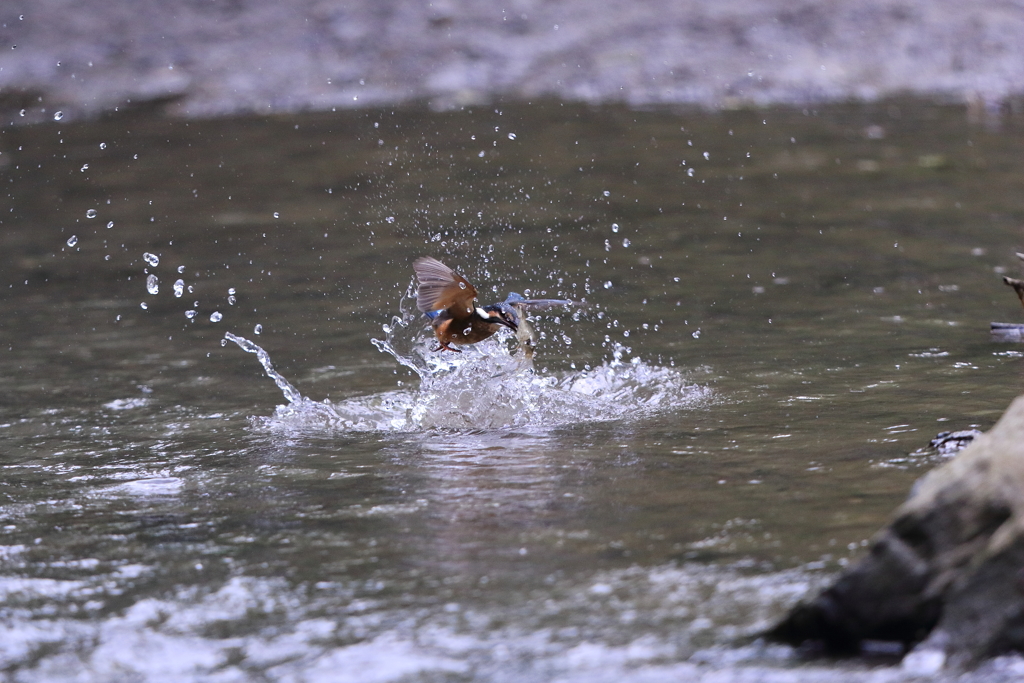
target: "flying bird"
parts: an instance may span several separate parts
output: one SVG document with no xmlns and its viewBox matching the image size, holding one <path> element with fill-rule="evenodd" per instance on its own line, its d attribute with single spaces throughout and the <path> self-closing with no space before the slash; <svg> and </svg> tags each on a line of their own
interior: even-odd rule
<svg viewBox="0 0 1024 683">
<path fill-rule="evenodd" d="M 413 266 L 417 281 L 417 307 L 429 319 L 440 346 L 434 351 L 447 350 L 459 352 L 454 346 L 473 344 L 485 340 L 504 327 L 516 332 L 525 321 L 520 318 L 529 309 L 541 309 L 559 305 L 569 305 L 572 301 L 557 299 L 525 299 L 517 293 L 511 293 L 505 301 L 481 307 L 477 302 L 477 291 L 469 281 L 436 259 L 425 256 L 415 259 Z"/>
</svg>

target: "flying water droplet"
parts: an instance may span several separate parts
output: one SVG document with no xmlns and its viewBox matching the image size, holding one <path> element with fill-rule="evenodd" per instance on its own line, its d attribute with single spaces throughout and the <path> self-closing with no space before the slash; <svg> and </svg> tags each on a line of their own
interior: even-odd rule
<svg viewBox="0 0 1024 683">
<path fill-rule="evenodd" d="M 709 160 L 710 158 L 709 152 L 705 152 L 704 151 L 703 156 L 706 159 L 704 160 Z"/>
<path fill-rule="evenodd" d="M 109 221 L 106 226 L 107 229 L 110 229 L 114 227 L 114 223 L 113 221 Z"/>
<path fill-rule="evenodd" d="M 63 112 L 61 111 L 56 111 L 53 116 L 54 121 L 60 121 L 63 117 Z"/>
<path fill-rule="evenodd" d="M 101 150 L 106 148 L 106 146 L 107 146 L 105 142 L 101 142 L 100 144 L 99 142 L 99 147 Z"/>
<path fill-rule="evenodd" d="M 148 305 L 146 302 L 142 302 L 141 301 L 140 306 L 143 310 L 147 310 L 148 309 Z"/>
<path fill-rule="evenodd" d="M 144 252 L 143 257 L 146 263 L 150 265 L 151 267 L 155 267 L 159 265 L 159 257 L 156 255 L 148 252 Z"/>
<path fill-rule="evenodd" d="M 606 281 L 603 285 L 604 289 L 608 289 L 612 288 L 613 284 L 611 281 Z"/>
<path fill-rule="evenodd" d="M 67 244 L 69 247 L 73 247 L 77 244 L 78 240 L 77 235 L 73 235 L 67 239 Z"/>
<path fill-rule="evenodd" d="M 276 220 L 277 219 L 280 217 L 279 212 L 273 212 L 273 216 Z"/>
<path fill-rule="evenodd" d="M 222 320 L 223 316 L 219 311 L 216 311 L 210 315 L 210 321 L 215 323 Z"/>
<path fill-rule="evenodd" d="M 229 289 L 228 287 L 228 294 L 230 295 L 234 295 L 236 294 L 236 290 L 234 287 L 230 287 Z"/>
<path fill-rule="evenodd" d="M 254 333 L 258 335 L 261 334 L 262 330 L 262 326 L 261 324 L 257 324 L 254 328 Z"/>
<path fill-rule="evenodd" d="M 231 295 L 227 297 L 227 302 L 231 305 L 235 305 L 235 304 L 237 300 L 235 296 Z"/>
<path fill-rule="evenodd" d="M 173 287 L 174 296 L 179 298 L 183 295 L 184 289 L 184 284 L 183 280 L 179 279 L 174 282 Z"/>
<path fill-rule="evenodd" d="M 695 173 L 695 169 L 691 166 L 687 171 L 687 176 L 692 177 L 693 177 Z"/>
<path fill-rule="evenodd" d="M 89 164 L 85 163 L 81 168 L 80 171 L 83 172 L 87 171 L 89 168 Z"/>
<path fill-rule="evenodd" d="M 91 219 L 96 217 L 98 212 L 94 209 L 90 209 L 86 211 L 86 217 Z"/>
<path fill-rule="evenodd" d="M 179 267 L 178 265 L 177 271 L 179 274 L 184 272 L 185 268 L 185 266 L 184 265 L 180 265 Z"/>
<path fill-rule="evenodd" d="M 150 273 L 147 277 L 146 284 L 147 290 L 150 294 L 154 295 L 158 294 L 159 290 L 158 277 Z"/>
<path fill-rule="evenodd" d="M 623 247 L 624 247 L 628 248 L 631 244 L 630 240 L 628 238 L 624 238 L 622 243 Z"/>
<path fill-rule="evenodd" d="M 619 230 L 619 225 L 616 223 L 612 223 L 611 228 L 613 233 L 617 233 Z"/>
<path fill-rule="evenodd" d="M 186 317 L 191 320 L 198 314 L 195 310 L 189 310 L 185 312 Z"/>
<path fill-rule="evenodd" d="M 508 137 L 509 140 L 515 140 L 517 136 L 515 135 L 517 134 L 513 133 L 509 132 L 507 137 Z"/>
<path fill-rule="evenodd" d="M 25 109 L 21 109 L 19 113 L 19 116 L 24 117 L 26 113 L 26 111 Z"/>
</svg>

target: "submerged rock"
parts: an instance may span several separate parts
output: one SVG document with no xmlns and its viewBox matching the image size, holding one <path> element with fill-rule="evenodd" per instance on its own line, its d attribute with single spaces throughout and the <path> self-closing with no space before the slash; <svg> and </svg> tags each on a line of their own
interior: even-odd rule
<svg viewBox="0 0 1024 683">
<path fill-rule="evenodd" d="M 1010 650 L 1024 651 L 1024 396 L 1017 398 L 991 431 L 977 438 L 948 463 L 928 473 L 915 486 L 909 499 L 897 510 L 891 523 L 874 537 L 869 553 L 820 595 L 794 608 L 769 634 L 770 638 L 796 645 L 816 643 L 833 652 L 857 652 L 866 641 L 898 641 L 914 649 L 905 659 L 905 664 L 916 671 L 926 661 L 931 669 L 966 666 Z"/>
</svg>

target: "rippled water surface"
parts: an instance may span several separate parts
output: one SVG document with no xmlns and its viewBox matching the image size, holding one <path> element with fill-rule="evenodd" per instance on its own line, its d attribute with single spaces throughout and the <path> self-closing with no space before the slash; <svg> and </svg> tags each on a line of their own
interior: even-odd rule
<svg viewBox="0 0 1024 683">
<path fill-rule="evenodd" d="M 0 130 L 0 468 L 0 668 L 11 681 L 118 680 L 445 681 L 910 680 L 894 661 L 810 662 L 752 637 L 856 555 L 921 474 L 943 459 L 924 449 L 938 431 L 990 426 L 1021 388 L 1020 347 L 989 340 L 989 321 L 1024 322 L 1024 310 L 999 275 L 1020 273 L 1024 121 L 1012 113 L 893 101 L 869 106 L 708 114 L 542 104 L 446 113 L 410 110 L 209 121 L 170 121 L 142 113 L 89 123 L 61 122 Z M 532 320 L 540 338 L 533 367 L 501 336 L 457 354 L 437 353 L 411 301 L 411 261 L 431 254 L 466 275 L 489 304 L 514 291 L 575 301 Z M 974 677 L 1014 681 L 1022 662 L 1002 659 Z"/>
</svg>

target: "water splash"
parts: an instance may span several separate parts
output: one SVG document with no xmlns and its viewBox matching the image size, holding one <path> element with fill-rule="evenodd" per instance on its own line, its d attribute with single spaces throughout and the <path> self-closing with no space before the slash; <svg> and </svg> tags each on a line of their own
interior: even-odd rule
<svg viewBox="0 0 1024 683">
<path fill-rule="evenodd" d="M 254 420 L 257 425 L 271 429 L 325 429 L 332 430 L 410 432 L 438 429 L 475 430 L 485 429 L 546 428 L 596 421 L 635 420 L 706 404 L 711 398 L 711 389 L 691 383 L 679 369 L 651 365 L 638 358 L 626 359 L 630 349 L 621 345 L 613 348 L 611 359 L 596 367 L 560 374 L 546 374 L 535 371 L 529 358 L 516 350 L 513 337 L 498 335 L 480 343 L 462 347 L 462 353 L 434 352 L 435 340 L 414 310 L 408 310 L 409 295 L 403 298 L 403 313 L 384 327 L 386 338 L 372 340 L 375 346 L 418 375 L 421 384 L 415 389 L 400 389 L 337 402 L 308 400 L 272 367 L 268 353 L 253 342 L 228 332 L 224 338 L 257 355 L 268 376 L 280 387 L 289 403 L 278 407 L 273 416 Z"/>
<path fill-rule="evenodd" d="M 235 343 L 247 352 L 256 354 L 267 375 L 272 379 L 282 391 L 286 399 L 291 403 L 300 403 L 305 400 L 294 386 L 290 384 L 287 380 L 274 369 L 268 353 L 260 347 L 244 338 L 228 332 L 224 338 Z"/>
</svg>

